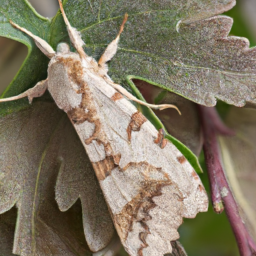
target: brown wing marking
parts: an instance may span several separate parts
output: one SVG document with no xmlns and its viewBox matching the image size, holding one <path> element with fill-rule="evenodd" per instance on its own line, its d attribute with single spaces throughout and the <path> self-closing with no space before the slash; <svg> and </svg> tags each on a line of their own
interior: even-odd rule
<svg viewBox="0 0 256 256">
<path fill-rule="evenodd" d="M 94 124 L 95 126 L 93 134 L 89 138 L 85 140 L 85 144 L 89 145 L 94 139 L 99 143 L 104 145 L 107 156 L 111 154 L 112 150 L 108 142 L 105 134 L 101 128 L 101 123 L 99 118 L 97 114 L 97 110 L 94 104 L 94 99 L 90 89 L 88 85 L 84 80 L 83 76 L 84 72 L 83 73 L 83 68 L 80 61 L 70 57 L 64 58 L 65 57 L 60 57 L 56 60 L 61 63 L 67 67 L 68 74 L 70 79 L 78 86 L 77 93 L 82 95 L 82 100 L 79 107 L 73 109 L 67 112 L 68 115 L 73 124 L 81 124 L 86 121 Z"/>
<path fill-rule="evenodd" d="M 139 221 L 145 229 L 145 233 L 149 233 L 146 223 L 147 220 L 152 219 L 148 211 L 156 206 L 152 199 L 153 197 L 161 195 L 161 191 L 162 187 L 172 184 L 171 181 L 145 181 L 140 191 L 137 196 L 133 198 L 130 202 L 126 204 L 121 213 L 115 215 L 114 217 L 116 222 L 121 228 L 124 241 L 128 237 L 128 232 L 131 231 L 133 221 Z M 140 213 L 140 218 L 137 218 L 140 210 L 143 216 L 143 218 Z M 144 234 L 144 239 L 146 238 Z"/>
<path fill-rule="evenodd" d="M 99 181 L 100 180 L 104 180 L 106 177 L 110 175 L 112 170 L 119 165 L 116 163 L 116 159 L 119 159 L 118 162 L 120 159 L 118 155 L 116 156 L 112 156 L 112 155 L 110 156 L 106 156 L 106 158 L 100 161 L 93 163 L 92 164 L 95 171 L 96 175 Z"/>
<path fill-rule="evenodd" d="M 122 241 L 126 241 L 129 233 L 133 228 L 133 223 L 137 222 L 143 227 L 144 231 L 139 233 L 138 237 L 141 241 L 141 245 L 137 252 L 139 256 L 143 256 L 143 251 L 148 245 L 146 241 L 147 237 L 150 232 L 147 222 L 153 218 L 150 215 L 150 210 L 156 207 L 156 205 L 153 198 L 162 195 L 162 188 L 166 186 L 175 186 L 175 196 L 182 198 L 176 185 L 163 173 L 161 168 L 154 167 L 146 162 L 142 162 L 138 163 L 130 163 L 125 167 L 118 171 L 127 171 L 128 168 L 136 168 L 143 175 L 145 179 L 140 185 L 141 188 L 138 194 L 128 203 L 124 207 L 120 213 L 113 216 L 115 224 L 118 225 L 119 234 L 121 237 Z M 154 180 L 150 174 L 157 172 L 162 172 L 162 180 Z"/>
<path fill-rule="evenodd" d="M 56 60 L 57 62 L 61 63 L 68 68 L 65 70 L 67 70 L 69 78 L 82 89 L 84 86 L 85 82 L 83 78 L 84 71 L 80 60 L 69 57 L 57 57 Z"/>
<path fill-rule="evenodd" d="M 123 98 L 122 94 L 118 92 L 116 92 L 111 98 L 111 100 L 115 101 L 119 100 Z"/>
<path fill-rule="evenodd" d="M 150 215 L 150 210 L 156 207 L 156 205 L 153 200 L 154 197 L 163 195 L 161 191 L 164 186 L 177 186 L 169 180 L 163 181 L 159 181 L 150 180 L 145 181 L 136 197 L 131 200 L 123 209 L 121 213 L 114 215 L 114 219 L 116 224 L 118 225 L 121 232 L 121 237 L 123 241 L 125 241 L 130 231 L 132 230 L 133 222 L 139 222 L 144 229 L 144 232 L 139 232 L 139 239 L 142 241 L 141 246 L 138 250 L 138 255 L 142 256 L 143 254 L 142 250 L 149 246 L 146 241 L 147 236 L 151 233 L 147 224 L 147 221 L 153 219 Z"/>
<path fill-rule="evenodd" d="M 131 116 L 131 120 L 127 128 L 128 140 L 131 141 L 131 132 L 134 131 L 139 131 L 141 126 L 143 126 L 141 125 L 147 121 L 146 117 L 140 112 L 138 111 L 136 112 Z"/>
<path fill-rule="evenodd" d="M 181 164 L 185 163 L 186 162 L 186 158 L 184 156 L 181 156 L 177 157 L 178 162 Z"/>
<path fill-rule="evenodd" d="M 97 115 L 97 111 L 94 105 L 93 97 L 89 87 L 83 78 L 84 72 L 82 65 L 80 60 L 69 57 L 59 57 L 55 60 L 65 66 L 71 81 L 78 86 L 77 93 L 82 95 L 82 100 L 79 107 L 75 108 L 71 110 L 67 113 L 69 117 L 73 124 L 80 124 L 86 121 L 90 122 L 95 124 L 95 129 L 93 135 L 84 142 L 87 144 L 89 144 L 95 139 L 99 141 L 106 142 L 104 136 L 100 132 L 101 128 L 101 124 L 99 119 Z"/>
</svg>

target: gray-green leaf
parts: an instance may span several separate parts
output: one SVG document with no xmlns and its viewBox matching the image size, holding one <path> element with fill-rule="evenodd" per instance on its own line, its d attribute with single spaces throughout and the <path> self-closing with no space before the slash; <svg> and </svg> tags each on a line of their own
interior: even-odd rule
<svg viewBox="0 0 256 256">
<path fill-rule="evenodd" d="M 115 230 L 100 188 L 89 160 L 79 139 L 65 114 L 58 110 L 54 103 L 48 100 L 34 102 L 31 107 L 21 110 L 12 109 L 12 113 L 0 119 L 0 208 L 0 213 L 4 213 L 15 205 L 18 209 L 18 214 L 13 251 L 17 255 L 91 255 L 84 239 L 84 235 L 91 250 L 96 251 L 103 249 L 111 240 Z M 83 215 L 78 226 L 76 219 L 72 219 L 69 211 L 63 213 L 59 211 L 55 198 L 55 192 L 57 201 L 61 210 L 68 210 L 80 198 L 83 211 Z M 79 217 L 79 208 L 75 216 Z M 84 226 L 82 230 L 82 221 Z"/>
<path fill-rule="evenodd" d="M 247 102 L 256 103 L 255 70 L 255 49 L 248 49 L 249 42 L 245 39 L 234 37 L 227 37 L 232 25 L 232 19 L 222 16 L 212 17 L 228 10 L 235 4 L 235 0 L 204 1 L 200 0 L 182 1 L 173 0 L 151 1 L 142 0 L 133 2 L 121 0 L 109 1 L 96 0 L 92 1 L 69 1 L 63 1 L 66 12 L 71 24 L 81 32 L 86 45 L 86 52 L 96 58 L 102 54 L 105 48 L 115 37 L 123 18 L 124 13 L 128 12 L 129 18 L 121 38 L 118 52 L 110 64 L 110 74 L 114 81 L 125 85 L 127 80 L 136 77 L 150 82 L 181 95 L 197 103 L 209 106 L 216 105 L 216 98 L 237 106 L 242 106 Z M 69 41 L 64 23 L 60 12 L 50 21 L 39 16 L 30 9 L 26 1 L 0 0 L 0 35 L 12 38 L 27 44 L 31 52 L 18 76 L 6 92 L 6 96 L 19 92 L 32 85 L 45 74 L 47 60 L 37 50 L 31 40 L 10 26 L 8 20 L 12 19 L 18 24 L 27 28 L 37 35 L 45 39 L 54 47 L 61 41 Z M 23 76 L 29 70 L 31 77 Z"/>
</svg>

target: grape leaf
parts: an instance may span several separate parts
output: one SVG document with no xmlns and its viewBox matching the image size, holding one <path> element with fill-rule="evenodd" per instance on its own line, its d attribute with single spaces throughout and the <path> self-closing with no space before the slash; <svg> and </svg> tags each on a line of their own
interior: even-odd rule
<svg viewBox="0 0 256 256">
<path fill-rule="evenodd" d="M 23 110 L 12 109 L 12 113 L 0 119 L 0 164 L 1 168 L 0 177 L 0 196 L 1 200 L 0 207 L 0 213 L 5 212 L 16 205 L 18 209 L 18 214 L 13 253 L 21 255 L 32 255 L 36 252 L 42 255 L 62 255 L 66 253 L 70 255 L 91 255 L 84 239 L 84 233 L 91 250 L 97 251 L 105 247 L 112 239 L 114 232 L 113 224 L 98 183 L 90 163 L 82 145 L 72 126 L 64 113 L 58 109 L 52 101 L 44 101 L 40 100 Z M 63 213 L 59 211 L 55 198 L 55 191 L 57 201 L 61 210 L 68 210 L 80 197 L 83 213 L 83 218 L 84 229 L 82 229 L 82 219 L 77 226 L 77 220 L 73 216 L 79 216 L 79 209 L 73 215 L 68 212 Z"/>
</svg>

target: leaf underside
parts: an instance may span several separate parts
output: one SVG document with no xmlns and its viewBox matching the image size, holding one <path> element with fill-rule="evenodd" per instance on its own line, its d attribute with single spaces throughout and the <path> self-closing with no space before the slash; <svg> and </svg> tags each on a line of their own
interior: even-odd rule
<svg viewBox="0 0 256 256">
<path fill-rule="evenodd" d="M 15 205 L 18 209 L 17 225 L 15 230 L 14 253 L 22 255 L 31 255 L 36 252 L 45 255 L 59 255 L 61 251 L 71 255 L 89 255 L 90 251 L 85 243 L 84 236 L 91 249 L 96 251 L 105 247 L 112 239 L 114 232 L 112 221 L 98 183 L 89 160 L 79 139 L 65 114 L 60 111 L 53 102 L 39 100 L 30 107 L 21 111 L 15 112 L 0 119 L 0 164 L 1 168 L 0 177 L 0 196 L 1 200 L 0 213 L 4 213 Z M 63 213 L 58 210 L 57 202 L 61 211 L 67 211 L 79 198 L 81 202 L 83 215 L 79 223 L 73 216 L 79 216 L 79 207 L 75 214 L 67 212 Z M 82 220 L 84 225 L 84 231 L 82 227 Z M 47 250 L 44 244 L 48 244 Z"/>
<path fill-rule="evenodd" d="M 126 81 L 135 77 L 142 79 L 183 96 L 197 103 L 209 106 L 215 106 L 216 98 L 237 106 L 242 106 L 247 102 L 256 103 L 255 94 L 255 59 L 256 49 L 248 49 L 249 43 L 247 39 L 235 37 L 227 37 L 233 22 L 231 18 L 223 16 L 214 16 L 230 9 L 235 4 L 235 0 L 204 1 L 200 0 L 182 1 L 174 0 L 150 1 L 142 0 L 131 3 L 123 0 L 107 1 L 96 0 L 94 1 L 64 1 L 65 9 L 72 26 L 76 27 L 81 33 L 86 45 L 85 49 L 88 54 L 98 59 L 106 47 L 115 38 L 125 12 L 129 13 L 129 18 L 121 37 L 118 52 L 109 65 L 110 75 L 114 81 L 126 86 Z M 35 47 L 32 41 L 23 34 L 12 28 L 8 21 L 10 19 L 41 37 L 45 39 L 55 48 L 59 42 L 69 41 L 62 16 L 59 12 L 51 21 L 35 14 L 25 1 L 0 0 L 0 35 L 18 40 L 26 44 L 30 49 L 30 53 L 19 74 L 5 93 L 5 96 L 12 95 L 29 87 L 45 75 L 47 60 Z M 31 78 L 24 76 L 29 69 L 33 69 Z"/>
</svg>

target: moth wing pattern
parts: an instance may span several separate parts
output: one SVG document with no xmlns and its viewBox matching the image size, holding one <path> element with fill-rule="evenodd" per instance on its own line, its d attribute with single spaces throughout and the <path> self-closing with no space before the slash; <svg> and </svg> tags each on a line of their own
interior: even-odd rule
<svg viewBox="0 0 256 256">
<path fill-rule="evenodd" d="M 81 140 L 91 161 L 108 205 L 117 231 L 125 248 L 130 255 L 134 256 L 149 255 L 147 256 L 163 255 L 172 251 L 170 242 L 179 239 L 177 229 L 181 225 L 183 217 L 194 218 L 198 212 L 208 211 L 208 199 L 204 188 L 198 176 L 190 164 L 173 144 L 167 141 L 164 147 L 156 143 L 159 133 L 151 123 L 137 110 L 133 104 L 124 97 L 111 86 L 112 81 L 107 75 L 99 76 L 98 71 L 92 68 L 97 61 L 89 58 L 85 64 L 76 53 L 69 53 L 52 59 L 48 69 L 49 77 L 48 88 L 59 108 L 65 109 Z M 88 62 L 92 64 L 88 70 Z"/>
<path fill-rule="evenodd" d="M 103 79 L 95 76 L 93 79 L 86 78 L 96 83 L 87 83 L 92 101 L 89 108 L 87 103 L 83 108 L 89 112 L 94 112 L 94 120 L 89 120 L 85 117 L 83 122 L 76 122 L 77 115 L 73 109 L 69 114 L 91 160 L 105 197 L 110 209 L 114 223 L 123 244 L 130 255 L 163 255 L 172 251 L 170 241 L 177 240 L 179 236 L 177 230 L 181 224 L 183 217 L 192 218 L 199 212 L 207 211 L 208 205 L 208 198 L 199 178 L 187 160 L 179 161 L 184 157 L 170 141 L 162 148 L 154 141 L 158 138 L 158 133 L 154 126 L 126 99 L 122 97 Z M 84 130 L 91 131 L 85 134 Z"/>
</svg>

